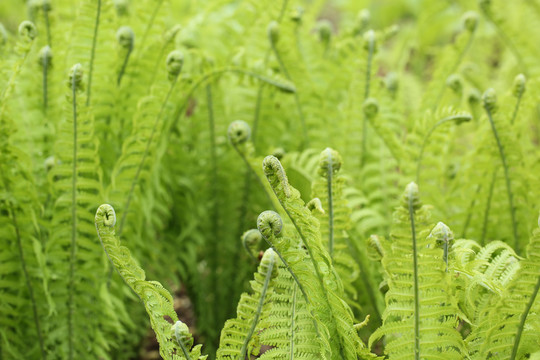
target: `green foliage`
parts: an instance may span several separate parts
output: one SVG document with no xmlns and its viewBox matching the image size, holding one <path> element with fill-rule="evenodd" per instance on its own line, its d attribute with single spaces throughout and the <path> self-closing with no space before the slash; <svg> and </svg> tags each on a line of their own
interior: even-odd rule
<svg viewBox="0 0 540 360">
<path fill-rule="evenodd" d="M 535 216 L 539 208 L 539 53 L 540 7 L 535 1 L 343 0 L 77 0 L 0 1 L 0 359 L 132 359 L 138 357 L 148 330 L 154 329 L 163 359 L 232 359 L 332 359 L 404 358 L 538 359 L 540 235 Z"/>
</svg>

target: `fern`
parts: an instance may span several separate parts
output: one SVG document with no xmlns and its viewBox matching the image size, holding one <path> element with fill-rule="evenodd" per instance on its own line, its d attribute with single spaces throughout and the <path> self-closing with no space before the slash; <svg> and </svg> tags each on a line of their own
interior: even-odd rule
<svg viewBox="0 0 540 360">
<path fill-rule="evenodd" d="M 443 256 L 443 249 L 439 248 L 434 240 L 437 236 L 429 221 L 429 209 L 420 202 L 417 185 L 413 182 L 407 186 L 400 205 L 394 214 L 394 225 L 390 250 L 382 259 L 389 288 L 386 298 L 387 306 L 383 315 L 383 326 L 373 333 L 370 339 L 370 345 L 382 336 L 387 336 L 387 344 L 385 348 L 391 358 L 432 358 L 441 357 L 443 353 L 445 358 L 462 358 L 465 351 L 464 343 L 455 328 L 457 321 L 456 312 L 448 293 L 448 275 L 445 270 L 445 264 Z"/>
<path fill-rule="evenodd" d="M 313 292 L 314 296 L 323 297 L 309 302 L 321 307 L 317 309 L 317 315 L 324 316 L 322 322 L 327 324 L 331 342 L 332 356 L 336 358 L 355 358 L 360 354 L 365 355 L 364 347 L 352 326 L 352 313 L 340 297 L 343 296 L 343 287 L 341 280 L 332 268 L 329 256 L 322 246 L 320 236 L 317 230 L 318 224 L 300 200 L 298 191 L 289 185 L 285 172 L 277 158 L 270 156 L 263 161 L 263 169 L 275 193 L 283 208 L 293 223 L 300 237 L 301 243 L 306 248 L 316 276 L 316 287 Z M 270 233 L 260 229 L 267 239 Z M 269 240 L 275 247 L 276 244 Z"/>
<path fill-rule="evenodd" d="M 116 215 L 114 210 L 110 205 L 104 204 L 97 209 L 95 220 L 96 230 L 103 248 L 108 258 L 126 283 L 139 297 L 144 304 L 154 330 L 160 344 L 160 354 L 165 359 L 206 359 L 206 356 L 201 356 L 201 344 L 189 349 L 189 354 L 185 354 L 186 346 L 183 340 L 177 342 L 181 336 L 177 335 L 181 330 L 177 324 L 178 318 L 174 310 L 170 293 L 158 282 L 145 280 L 145 273 L 137 264 L 126 247 L 121 246 L 115 235 L 114 227 L 116 223 Z M 174 326 L 166 319 L 172 320 Z"/>
<path fill-rule="evenodd" d="M 527 258 L 521 261 L 520 267 L 511 278 L 513 282 L 503 291 L 503 295 L 491 303 L 492 309 L 479 324 L 470 336 L 471 342 L 476 345 L 472 351 L 473 358 L 480 358 L 501 357 L 511 359 L 520 359 L 529 357 L 539 347 L 538 338 L 536 332 L 538 320 L 536 316 L 538 305 L 537 297 L 540 286 L 540 278 L 538 274 L 538 263 L 539 230 L 535 229 L 531 237 L 527 251 Z M 484 336 L 483 342 L 479 338 L 480 334 Z"/>
<path fill-rule="evenodd" d="M 273 291 L 273 280 L 277 275 L 276 256 L 271 248 L 264 253 L 252 286 L 254 292 L 253 295 L 244 294 L 241 298 L 238 308 L 238 315 L 236 319 L 232 319 L 227 321 L 221 335 L 220 347 L 217 354 L 217 359 L 243 359 L 252 355 L 257 355 L 260 350 L 255 348 L 257 341 L 257 337 L 256 333 L 261 330 L 260 319 L 266 316 L 269 310 L 270 304 L 269 300 Z"/>
</svg>

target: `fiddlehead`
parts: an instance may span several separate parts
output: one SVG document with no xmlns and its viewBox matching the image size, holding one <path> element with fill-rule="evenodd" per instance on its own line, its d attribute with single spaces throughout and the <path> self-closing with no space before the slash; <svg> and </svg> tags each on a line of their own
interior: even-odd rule
<svg viewBox="0 0 540 360">
<path fill-rule="evenodd" d="M 19 36 L 25 38 L 29 41 L 30 41 L 34 40 L 37 36 L 37 30 L 33 22 L 26 20 L 22 22 L 21 23 L 18 28 L 18 32 Z"/>
<path fill-rule="evenodd" d="M 289 183 L 284 169 L 279 160 L 274 156 L 270 155 L 264 159 L 262 164 L 264 173 L 268 179 L 273 189 L 280 189 L 288 199 L 291 195 L 291 191 L 289 187 Z"/>
<path fill-rule="evenodd" d="M 448 272 L 449 251 L 452 247 L 454 243 L 454 235 L 448 226 L 441 222 L 438 222 L 436 226 L 432 230 L 429 236 L 435 239 L 436 246 L 443 248 L 443 259 L 446 265 L 446 272 Z"/>
<path fill-rule="evenodd" d="M 234 147 L 236 147 L 247 142 L 250 138 L 251 134 L 251 130 L 248 124 L 244 121 L 240 120 L 236 120 L 231 123 L 228 128 L 227 135 L 229 140 Z"/>
<path fill-rule="evenodd" d="M 321 200 L 318 198 L 313 198 L 313 199 L 309 201 L 306 205 L 307 208 L 312 212 L 317 212 L 321 214 L 325 214 L 325 212 L 322 206 Z"/>
<path fill-rule="evenodd" d="M 251 229 L 247 231 L 242 235 L 242 243 L 244 247 L 252 259 L 257 260 L 257 256 L 258 256 L 257 251 L 258 251 L 263 240 L 263 238 L 259 230 L 255 229 Z"/>
<path fill-rule="evenodd" d="M 280 216 L 274 211 L 268 210 L 261 213 L 257 219 L 257 228 L 264 238 L 270 238 L 276 236 L 280 234 L 283 228 L 283 222 Z"/>
<path fill-rule="evenodd" d="M 175 50 L 168 54 L 166 61 L 166 65 L 169 76 L 169 80 L 176 81 L 176 80 L 182 69 L 184 61 L 184 57 L 182 52 L 178 50 Z"/>
</svg>

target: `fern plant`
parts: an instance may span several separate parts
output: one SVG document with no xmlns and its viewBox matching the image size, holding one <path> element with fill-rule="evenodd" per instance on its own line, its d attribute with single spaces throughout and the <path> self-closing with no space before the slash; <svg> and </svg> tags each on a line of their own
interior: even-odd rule
<svg viewBox="0 0 540 360">
<path fill-rule="evenodd" d="M 33 0 L 0 2 L 0 359 L 132 359 L 151 348 L 153 326 L 165 358 L 250 358 L 307 358 L 352 359 L 385 355 L 389 358 L 535 358 L 540 349 L 534 332 L 538 329 L 537 262 L 535 252 L 538 188 L 538 36 L 540 8 L 536 2 L 475 1 L 225 0 L 192 1 L 148 0 Z M 119 216 L 113 228 L 111 207 L 99 207 L 97 222 L 106 252 L 102 251 L 91 224 L 100 203 L 110 204 Z"/>
</svg>

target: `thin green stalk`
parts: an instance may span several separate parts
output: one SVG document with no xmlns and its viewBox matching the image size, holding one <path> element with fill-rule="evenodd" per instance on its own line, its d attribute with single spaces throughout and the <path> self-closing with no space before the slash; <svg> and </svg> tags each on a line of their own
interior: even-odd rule
<svg viewBox="0 0 540 360">
<path fill-rule="evenodd" d="M 128 62 L 133 49 L 133 45 L 131 45 L 128 50 L 125 57 L 120 71 L 118 75 L 117 82 L 118 87 L 120 85 L 126 69 L 127 67 Z"/>
<path fill-rule="evenodd" d="M 150 19 L 145 29 L 141 42 L 141 50 L 142 48 L 143 50 L 146 39 L 147 38 L 151 28 L 153 25 L 158 12 L 163 3 L 163 0 L 160 0 L 158 4 L 156 6 L 153 11 Z"/>
<path fill-rule="evenodd" d="M 255 106 L 255 111 L 253 124 L 252 129 L 252 142 L 255 148 L 256 148 L 258 128 L 259 123 L 261 106 L 263 98 L 262 93 L 263 95 L 263 84 L 260 84 L 258 89 L 257 98 Z"/>
<path fill-rule="evenodd" d="M 252 174 L 248 167 L 244 177 L 244 183 L 242 201 L 240 207 L 240 213 L 239 229 L 236 234 L 240 235 L 245 228 L 245 221 L 249 199 L 251 191 L 251 178 Z M 263 84 L 260 84 L 259 87 L 255 107 L 255 111 L 252 129 L 252 133 L 251 140 L 256 152 L 256 142 L 258 130 L 258 126 L 260 117 L 260 112 L 262 100 L 263 88 Z"/>
<path fill-rule="evenodd" d="M 415 360 L 420 360 L 420 339 L 419 324 L 420 320 L 419 311 L 419 295 L 418 262 L 417 246 L 416 241 L 415 221 L 414 217 L 413 196 L 409 196 L 408 207 L 410 218 L 412 241 L 413 252 L 414 288 L 414 320 L 415 354 Z"/>
<path fill-rule="evenodd" d="M 46 359 L 46 354 L 44 344 L 43 336 L 41 329 L 39 317 L 37 309 L 37 303 L 34 294 L 33 288 L 28 270 L 26 264 L 25 256 L 18 224 L 16 213 L 14 208 L 12 202 L 8 202 L 12 221 L 15 232 L 19 254 L 20 261 L 28 292 L 32 308 L 33 316 L 40 347 L 41 357 L 42 359 Z M 0 163 L 0 170 L 6 191 L 10 194 L 10 187 L 4 175 L 5 173 Z"/>
<path fill-rule="evenodd" d="M 74 304 L 75 268 L 77 248 L 77 177 L 78 179 L 77 170 L 77 101 L 76 92 L 77 88 L 76 83 L 76 76 L 72 75 L 72 101 L 73 123 L 73 145 L 72 168 L 72 218 L 71 241 L 70 266 L 69 280 L 68 319 L 68 332 L 69 359 L 72 360 L 74 355 L 73 343 L 74 339 L 73 322 Z"/>
<path fill-rule="evenodd" d="M 510 360 L 516 360 L 517 352 L 519 348 L 521 338 L 524 328 L 525 323 L 528 315 L 534 303 L 540 289 L 540 275 L 535 287 L 527 305 L 524 312 L 521 316 L 520 322 L 519 324 L 518 331 L 514 340 L 514 343 L 511 355 Z"/>
<path fill-rule="evenodd" d="M 102 0 L 98 0 L 97 6 L 97 10 L 94 28 L 94 33 L 92 42 L 92 46 L 90 56 L 89 66 L 88 81 L 87 96 L 86 103 L 87 107 L 90 104 L 91 96 L 92 79 L 93 75 L 93 69 L 95 57 L 95 53 L 99 28 L 101 12 L 101 6 Z"/>
<path fill-rule="evenodd" d="M 184 356 L 187 360 L 191 360 L 191 357 L 188 349 L 181 340 L 177 338 L 177 342 L 181 349 Z"/>
<path fill-rule="evenodd" d="M 509 169 L 505 153 L 493 119 L 491 110 L 486 107 L 486 112 L 495 138 L 501 159 L 503 167 L 505 178 L 506 187 L 509 204 L 512 223 L 513 234 L 514 240 L 514 248 L 517 254 L 519 254 L 519 241 L 515 211 L 513 200 L 513 195 L 511 187 L 511 181 L 509 173 Z"/>
<path fill-rule="evenodd" d="M 269 285 L 272 278 L 272 273 L 275 262 L 275 256 L 272 254 L 268 267 L 266 274 L 265 279 L 263 286 L 261 290 L 261 296 L 256 310 L 255 315 L 252 321 L 251 327 L 245 338 L 239 355 L 238 360 L 244 360 L 246 356 L 247 347 L 250 340 L 254 332 L 258 322 L 264 303 Z"/>
<path fill-rule="evenodd" d="M 480 183 L 476 189 L 475 195 L 471 201 L 469 206 L 468 209 L 469 209 L 464 225 L 461 236 L 462 238 L 466 238 L 466 234 L 472 218 L 472 215 L 474 207 L 475 206 L 477 197 L 482 187 Z"/>
<path fill-rule="evenodd" d="M 518 94 L 516 102 L 512 116 L 510 124 L 513 125 L 517 116 L 521 102 L 524 91 L 520 91 Z"/>
<path fill-rule="evenodd" d="M 495 183 L 498 172 L 498 168 L 496 168 L 493 172 L 492 178 L 490 184 L 487 201 L 486 207 L 484 213 L 484 217 L 481 237 L 480 242 L 481 245 L 484 246 L 488 223 L 491 204 L 494 188 Z"/>
<path fill-rule="evenodd" d="M 173 80 L 170 86 L 169 90 L 153 125 L 148 141 L 147 141 L 145 149 L 138 166 L 129 191 L 127 196 L 125 205 L 123 209 L 123 214 L 119 225 L 118 230 L 117 236 L 120 237 L 122 233 L 127 216 L 130 204 L 132 200 L 134 191 L 137 184 L 145 162 L 147 157 L 149 153 L 153 138 L 157 130 L 158 124 L 161 118 L 178 79 L 178 74 Z"/>
<path fill-rule="evenodd" d="M 370 91 L 371 72 L 372 66 L 372 61 L 375 48 L 375 43 L 374 39 L 369 40 L 368 52 L 367 67 L 366 67 L 364 95 L 364 101 L 369 97 Z M 363 168 L 366 160 L 367 142 L 368 137 L 367 132 L 368 118 L 364 113 L 363 117 L 362 132 L 362 147 L 360 168 Z"/>
<path fill-rule="evenodd" d="M 328 158 L 327 181 L 328 206 L 329 220 L 328 218 L 329 234 L 329 252 L 331 259 L 333 255 L 334 243 L 334 219 L 333 198 L 332 179 L 333 175 L 333 171 L 331 151 L 328 151 Z"/>
<path fill-rule="evenodd" d="M 49 63 L 49 59 L 46 55 L 43 58 L 43 66 L 42 81 L 43 101 L 44 110 L 47 111 L 48 105 L 48 77 Z"/>
<path fill-rule="evenodd" d="M 292 356 L 288 359 L 290 360 L 294 360 L 294 334 L 296 331 L 296 324 L 295 320 L 296 314 L 296 289 L 299 287 L 294 282 L 292 297 L 293 301 L 291 305 L 291 324 L 290 329 L 291 339 L 290 344 L 291 350 L 290 355 Z"/>
<path fill-rule="evenodd" d="M 211 172 L 211 189 L 212 205 L 211 228 L 212 234 L 210 237 L 210 247 L 214 249 L 211 253 L 212 254 L 209 258 L 209 266 L 211 271 L 210 280 L 212 289 L 221 289 L 218 286 L 218 273 L 220 254 L 220 242 L 215 240 L 219 239 L 219 196 L 219 192 L 217 187 L 219 183 L 218 178 L 218 166 L 215 137 L 215 126 L 213 105 L 212 88 L 210 84 L 206 85 L 207 104 L 210 138 Z"/>
<path fill-rule="evenodd" d="M 51 48 L 52 46 L 51 34 L 50 29 L 50 24 L 47 6 L 47 2 L 45 1 L 43 1 L 42 9 L 43 13 L 46 31 L 47 41 L 47 46 L 48 44 Z"/>
</svg>

